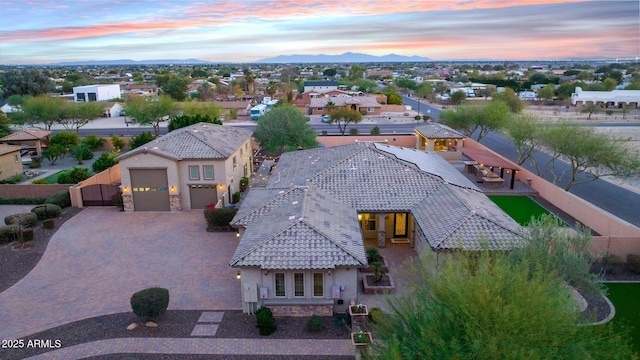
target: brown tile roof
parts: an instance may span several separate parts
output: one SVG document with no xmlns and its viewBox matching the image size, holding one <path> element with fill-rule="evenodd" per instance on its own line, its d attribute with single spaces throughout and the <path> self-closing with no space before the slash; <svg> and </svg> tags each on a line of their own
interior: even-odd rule
<svg viewBox="0 0 640 360">
<path fill-rule="evenodd" d="M 0 141 L 26 141 L 41 140 L 51 135 L 52 131 L 47 130 L 33 129 L 27 129 L 29 130 L 24 130 L 13 133 L 2 138 L 0 138 Z"/>
<path fill-rule="evenodd" d="M 0 144 L 0 155 L 3 155 L 19 151 L 22 149 L 20 146 L 10 145 Z"/>
</svg>

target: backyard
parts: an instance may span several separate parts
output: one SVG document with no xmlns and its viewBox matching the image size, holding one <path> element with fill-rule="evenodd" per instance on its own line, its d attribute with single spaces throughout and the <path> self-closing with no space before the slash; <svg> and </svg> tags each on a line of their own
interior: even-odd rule
<svg viewBox="0 0 640 360">
<path fill-rule="evenodd" d="M 613 304 L 616 312 L 614 321 L 630 327 L 631 340 L 635 351 L 640 353 L 640 301 L 640 283 L 606 283 L 607 296 Z"/>
<path fill-rule="evenodd" d="M 512 218 L 522 226 L 527 226 L 531 223 L 532 218 L 538 220 L 542 216 L 551 213 L 527 196 L 511 196 L 489 195 L 488 197 Z"/>
</svg>

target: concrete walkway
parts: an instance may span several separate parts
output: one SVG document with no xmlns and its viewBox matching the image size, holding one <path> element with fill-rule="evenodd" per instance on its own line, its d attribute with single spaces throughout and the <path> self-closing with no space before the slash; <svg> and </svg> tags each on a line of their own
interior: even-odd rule
<svg viewBox="0 0 640 360">
<path fill-rule="evenodd" d="M 240 287 L 235 277 L 236 271 L 227 265 L 239 241 L 233 233 L 207 233 L 205 221 L 201 210 L 174 212 L 120 212 L 115 208 L 88 208 L 65 223 L 52 238 L 40 262 L 28 275 L 13 286 L 0 294 L 0 339 L 16 339 L 60 325 L 87 318 L 130 311 L 129 299 L 133 293 L 142 289 L 156 286 L 168 288 L 170 292 L 169 310 L 241 310 Z"/>
<path fill-rule="evenodd" d="M 301 339 L 231 339 L 221 338 L 213 339 L 191 338 L 124 338 L 118 339 L 102 340 L 61 349 L 28 358 L 42 360 L 58 360 L 78 359 L 87 357 L 111 354 L 140 353 L 169 354 L 212 354 L 235 355 L 293 355 L 301 357 L 312 355 L 327 356 L 355 356 L 355 350 L 350 340 L 339 340 L 321 339 L 317 340 Z"/>
</svg>

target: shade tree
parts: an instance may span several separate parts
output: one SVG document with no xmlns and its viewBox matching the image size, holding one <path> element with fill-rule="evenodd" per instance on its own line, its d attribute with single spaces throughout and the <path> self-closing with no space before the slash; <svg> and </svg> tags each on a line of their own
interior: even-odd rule
<svg viewBox="0 0 640 360">
<path fill-rule="evenodd" d="M 362 114 L 356 110 L 346 107 L 339 107 L 329 113 L 329 119 L 328 123 L 337 125 L 338 129 L 342 135 L 345 135 L 346 129 L 349 124 L 356 124 L 362 121 Z"/>
<path fill-rule="evenodd" d="M 263 116 L 258 119 L 257 126 L 254 133 L 254 137 L 261 147 L 272 153 L 295 150 L 299 148 L 315 148 L 318 144 L 316 130 L 309 123 L 309 118 L 303 115 L 298 109 L 289 104 L 285 104 L 274 108 Z"/>
</svg>

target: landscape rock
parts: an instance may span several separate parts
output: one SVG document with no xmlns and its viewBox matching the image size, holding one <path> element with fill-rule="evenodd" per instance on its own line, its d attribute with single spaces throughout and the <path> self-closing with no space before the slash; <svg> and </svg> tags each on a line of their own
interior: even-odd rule
<svg viewBox="0 0 640 360">
<path fill-rule="evenodd" d="M 152 321 L 147 321 L 145 324 L 146 327 L 155 328 L 159 327 L 158 326 L 158 324 Z"/>
<path fill-rule="evenodd" d="M 127 330 L 131 330 L 130 331 L 135 329 L 139 326 L 138 325 L 137 323 L 131 323 L 131 324 L 127 326 Z"/>
</svg>

